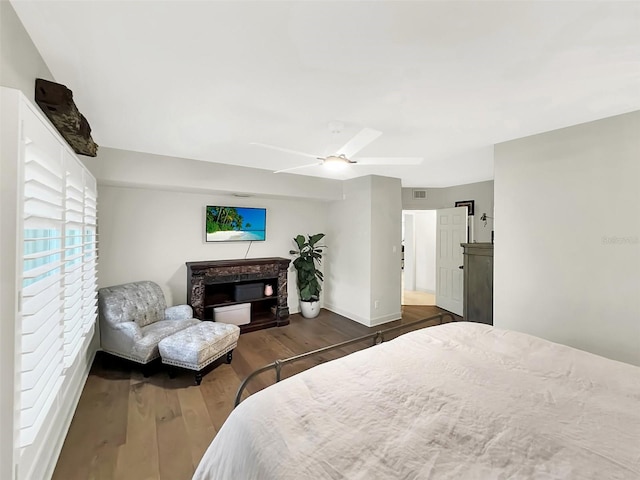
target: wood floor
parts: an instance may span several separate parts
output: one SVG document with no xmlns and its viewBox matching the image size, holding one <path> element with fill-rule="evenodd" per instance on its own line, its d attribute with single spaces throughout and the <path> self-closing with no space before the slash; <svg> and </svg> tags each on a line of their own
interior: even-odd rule
<svg viewBox="0 0 640 480">
<path fill-rule="evenodd" d="M 253 370 L 273 361 L 350 339 L 385 328 L 431 316 L 442 311 L 435 306 L 403 306 L 403 319 L 377 328 L 369 328 L 325 310 L 315 319 L 305 319 L 298 315 L 291 315 L 291 325 L 242 334 L 230 365 L 222 364 L 205 375 L 200 386 L 194 386 L 193 375 L 187 372 L 171 380 L 162 368 L 148 378 L 128 364 L 120 362 L 103 362 L 99 352 L 86 383 L 53 476 L 55 480 L 88 480 L 93 479 L 116 480 L 190 480 L 204 452 L 233 408 L 233 401 L 240 382 Z M 319 358 L 284 367 L 283 378 L 314 365 L 366 347 L 370 343 L 363 343 L 325 354 Z M 247 390 L 254 392 L 273 382 L 273 372 L 267 372 L 256 378 Z"/>
<path fill-rule="evenodd" d="M 413 305 L 434 306 L 436 305 L 435 294 L 420 291 L 402 290 L 401 301 L 401 305 Z"/>
</svg>

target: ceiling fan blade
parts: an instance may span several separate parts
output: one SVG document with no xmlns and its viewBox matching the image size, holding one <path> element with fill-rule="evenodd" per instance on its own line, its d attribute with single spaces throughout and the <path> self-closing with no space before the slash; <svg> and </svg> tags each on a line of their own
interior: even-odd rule
<svg viewBox="0 0 640 480">
<path fill-rule="evenodd" d="M 335 153 L 338 155 L 344 155 L 349 158 L 379 137 L 383 132 L 368 128 L 364 128 L 352 138 L 340 149 Z"/>
<path fill-rule="evenodd" d="M 293 167 L 279 170 L 272 172 L 275 173 L 283 173 L 299 169 L 313 166 L 322 165 L 323 161 L 320 161 L 320 162 Z"/>
<path fill-rule="evenodd" d="M 260 143 L 255 142 L 251 142 L 250 144 L 262 147 L 293 154 L 307 157 L 317 159 L 321 159 L 317 155 L 301 152 L 281 147 Z"/>
<path fill-rule="evenodd" d="M 422 163 L 424 159 L 420 157 L 368 157 L 366 158 L 356 158 L 357 162 L 356 165 L 388 165 L 392 166 L 409 165 L 418 165 Z"/>
</svg>

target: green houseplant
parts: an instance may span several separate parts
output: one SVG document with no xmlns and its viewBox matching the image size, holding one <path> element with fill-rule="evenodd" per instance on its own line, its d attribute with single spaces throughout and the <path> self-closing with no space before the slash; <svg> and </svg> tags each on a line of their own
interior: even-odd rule
<svg viewBox="0 0 640 480">
<path fill-rule="evenodd" d="M 296 244 L 298 250 L 290 250 L 290 254 L 297 256 L 292 263 L 297 272 L 297 283 L 301 305 L 301 311 L 303 316 L 307 318 L 315 318 L 319 313 L 319 299 L 323 277 L 323 273 L 317 267 L 321 262 L 324 245 L 317 244 L 325 236 L 324 232 L 313 235 L 309 235 L 306 240 L 303 235 L 298 235 L 293 239 Z"/>
</svg>

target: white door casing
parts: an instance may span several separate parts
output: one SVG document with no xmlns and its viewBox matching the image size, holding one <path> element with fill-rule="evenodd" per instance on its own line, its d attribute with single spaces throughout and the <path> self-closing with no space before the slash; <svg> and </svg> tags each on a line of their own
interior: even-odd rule
<svg viewBox="0 0 640 480">
<path fill-rule="evenodd" d="M 404 244 L 403 279 L 404 283 L 403 286 L 404 290 L 412 291 L 416 290 L 416 271 L 415 258 L 414 215 L 407 213 L 403 213 L 404 221 Z"/>
<path fill-rule="evenodd" d="M 459 244 L 467 242 L 467 207 L 458 207 L 437 210 L 436 235 L 436 305 L 459 316 L 463 316 L 463 271 L 460 267 L 463 263 L 463 249 Z"/>
</svg>

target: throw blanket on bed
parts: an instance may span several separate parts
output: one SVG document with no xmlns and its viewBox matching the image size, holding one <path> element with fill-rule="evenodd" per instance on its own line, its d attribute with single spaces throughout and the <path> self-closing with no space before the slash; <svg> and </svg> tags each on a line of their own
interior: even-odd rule
<svg viewBox="0 0 640 480">
<path fill-rule="evenodd" d="M 522 334 L 480 324 L 461 322 L 411 332 L 388 342 L 321 365 L 276 384 L 246 399 L 229 417 L 210 446 L 194 475 L 195 480 L 444 479 L 640 479 L 640 368 Z"/>
</svg>

